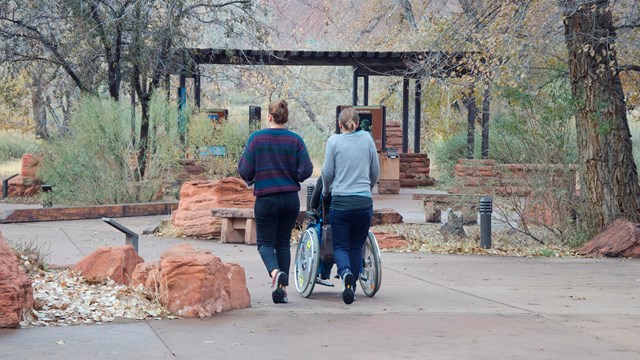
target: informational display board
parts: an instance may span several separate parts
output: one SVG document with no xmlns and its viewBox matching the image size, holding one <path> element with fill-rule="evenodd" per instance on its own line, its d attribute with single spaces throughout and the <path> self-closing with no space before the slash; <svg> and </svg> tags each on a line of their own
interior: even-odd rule
<svg viewBox="0 0 640 360">
<path fill-rule="evenodd" d="M 259 129 L 260 128 L 261 118 L 261 108 L 260 106 L 256 106 L 250 105 L 249 108 L 249 123 L 251 131 L 254 131 Z"/>
<path fill-rule="evenodd" d="M 206 110 L 209 119 L 215 124 L 221 124 L 228 116 L 228 110 L 226 109 L 210 109 Z"/>
<path fill-rule="evenodd" d="M 340 133 L 340 129 L 338 123 L 338 116 L 342 110 L 353 107 L 359 115 L 360 121 L 359 129 L 365 131 L 369 132 L 372 136 L 378 152 L 385 150 L 385 128 L 386 108 L 383 106 L 361 106 L 341 105 L 336 107 L 336 133 Z"/>
</svg>

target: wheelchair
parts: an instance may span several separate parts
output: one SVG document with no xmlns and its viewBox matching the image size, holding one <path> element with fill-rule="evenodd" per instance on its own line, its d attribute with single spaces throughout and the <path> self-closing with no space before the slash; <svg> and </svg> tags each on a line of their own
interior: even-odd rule
<svg viewBox="0 0 640 360">
<path fill-rule="evenodd" d="M 303 298 L 309 297 L 314 289 L 321 265 L 329 262 L 333 266 L 333 256 L 326 253 L 322 247 L 330 234 L 324 234 L 328 230 L 324 226 L 326 222 L 324 206 L 320 206 L 318 211 L 310 210 L 306 211 L 307 227 L 303 233 L 297 245 L 294 266 L 295 288 Z M 362 270 L 358 276 L 359 284 L 366 296 L 372 297 L 380 290 L 382 274 L 380 251 L 374 234 L 370 230 L 363 248 Z M 310 209 L 310 199 L 315 187 L 311 185 L 307 185 L 307 209 Z M 323 233 L 326 237 L 323 242 Z M 324 205 L 322 199 L 320 203 Z"/>
</svg>

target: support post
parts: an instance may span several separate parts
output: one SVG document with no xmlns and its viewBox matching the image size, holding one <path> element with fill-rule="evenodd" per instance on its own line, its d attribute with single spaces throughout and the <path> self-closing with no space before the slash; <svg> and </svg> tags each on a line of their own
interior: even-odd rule
<svg viewBox="0 0 640 360">
<path fill-rule="evenodd" d="M 369 77 L 368 75 L 364 75 L 363 77 L 364 83 L 364 93 L 363 104 L 364 106 L 368 106 L 369 104 Z"/>
<path fill-rule="evenodd" d="M 194 99 L 195 105 L 199 110 L 201 106 L 201 76 L 199 66 L 196 66 L 196 70 L 194 76 Z"/>
<path fill-rule="evenodd" d="M 415 115 L 414 128 L 414 153 L 419 155 L 420 151 L 421 113 L 421 80 L 416 78 L 415 83 L 415 96 L 414 111 Z"/>
<path fill-rule="evenodd" d="M 358 72 L 358 68 L 354 66 L 353 71 L 353 78 L 352 97 L 352 104 L 353 106 L 357 106 L 358 100 L 358 78 L 357 74 Z"/>
<path fill-rule="evenodd" d="M 185 135 L 186 137 L 186 118 L 184 114 L 184 109 L 186 105 L 186 78 L 184 74 L 180 74 L 179 87 L 178 92 L 179 96 L 178 101 L 179 101 L 178 106 L 179 115 L 178 124 L 178 128 L 180 139 L 182 144 L 186 143 Z"/>
<path fill-rule="evenodd" d="M 402 153 L 408 153 L 408 129 L 409 123 L 408 125 L 409 119 L 409 78 L 403 78 L 403 87 L 402 94 L 403 98 L 402 107 Z"/>
</svg>

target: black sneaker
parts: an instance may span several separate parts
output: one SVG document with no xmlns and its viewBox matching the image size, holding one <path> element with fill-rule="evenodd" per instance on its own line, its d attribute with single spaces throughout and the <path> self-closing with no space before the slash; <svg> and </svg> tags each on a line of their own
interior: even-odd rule
<svg viewBox="0 0 640 360">
<path fill-rule="evenodd" d="M 343 288 L 342 297 L 345 304 L 352 304 L 355 299 L 354 287 L 355 283 L 355 276 L 349 272 L 343 276 Z"/>
<path fill-rule="evenodd" d="M 288 299 L 287 294 L 284 288 L 286 287 L 287 281 L 287 274 L 279 270 L 273 279 L 272 286 L 272 299 L 275 304 L 282 303 L 287 303 Z"/>
</svg>

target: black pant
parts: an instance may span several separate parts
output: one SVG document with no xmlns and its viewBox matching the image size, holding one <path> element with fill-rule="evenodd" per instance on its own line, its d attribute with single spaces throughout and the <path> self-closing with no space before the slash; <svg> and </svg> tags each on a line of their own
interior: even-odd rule
<svg viewBox="0 0 640 360">
<path fill-rule="evenodd" d="M 287 192 L 258 197 L 257 196 L 254 208 L 254 213 L 256 222 L 257 244 L 258 250 L 269 274 L 275 269 L 279 269 L 288 275 L 291 261 L 290 246 L 291 233 L 294 226 L 300 210 L 300 201 L 297 192 Z"/>
</svg>

